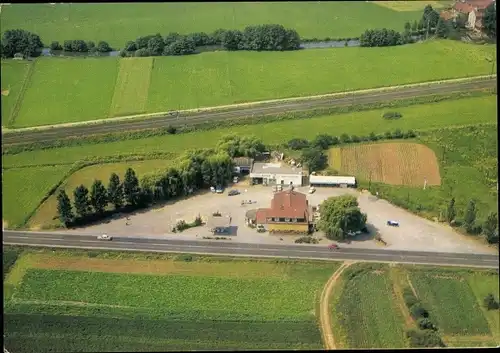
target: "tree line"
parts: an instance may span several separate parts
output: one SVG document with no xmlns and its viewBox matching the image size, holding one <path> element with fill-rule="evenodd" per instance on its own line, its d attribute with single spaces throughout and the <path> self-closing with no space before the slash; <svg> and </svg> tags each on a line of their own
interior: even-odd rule
<svg viewBox="0 0 500 353">
<path fill-rule="evenodd" d="M 98 41 L 97 47 L 94 41 L 74 40 L 64 40 L 62 47 L 58 41 L 53 41 L 50 46 L 50 50 L 63 50 L 67 52 L 79 52 L 83 53 L 88 52 L 92 53 L 97 52 L 101 52 L 103 53 L 112 51 L 112 49 L 107 42 L 103 41 Z"/>
<path fill-rule="evenodd" d="M 215 150 L 199 150 L 187 151 L 176 163 L 177 167 L 172 167 L 156 172 L 146 174 L 139 180 L 133 168 L 128 168 L 125 173 L 123 183 L 115 172 L 111 174 L 107 187 L 99 180 L 94 180 L 90 190 L 82 184 L 73 190 L 73 204 L 64 189 L 60 190 L 57 198 L 59 219 L 64 226 L 80 225 L 101 219 L 114 212 L 127 211 L 148 207 L 152 204 L 191 194 L 197 190 L 206 189 L 212 186 L 226 186 L 232 178 L 234 167 L 232 158 L 242 156 L 255 157 L 266 149 L 261 141 L 254 137 L 225 136 L 219 141 Z M 112 211 L 106 211 L 110 205 L 114 206 Z"/>
<path fill-rule="evenodd" d="M 13 58 L 17 54 L 21 55 L 25 57 L 31 57 L 35 56 L 40 49 L 43 48 L 43 44 L 39 36 L 31 32 L 20 29 L 6 30 L 3 35 L 0 47 L 1 57 L 4 58 Z"/>
<path fill-rule="evenodd" d="M 163 38 L 159 33 L 152 35 L 139 37 L 134 41 L 128 41 L 121 53 L 122 56 L 157 56 L 186 55 L 195 53 L 197 47 L 211 45 L 220 45 L 223 49 L 232 51 L 239 50 L 266 51 L 276 51 L 295 50 L 299 49 L 300 43 L 300 37 L 296 31 L 292 29 L 286 29 L 282 25 L 274 24 L 264 24 L 266 25 L 248 26 L 242 31 L 219 29 L 210 34 L 203 32 L 199 32 L 183 35 L 173 31 Z"/>
</svg>

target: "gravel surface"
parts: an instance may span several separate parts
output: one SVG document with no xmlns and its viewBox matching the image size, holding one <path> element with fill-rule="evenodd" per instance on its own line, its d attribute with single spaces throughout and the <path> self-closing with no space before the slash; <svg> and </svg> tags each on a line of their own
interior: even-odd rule
<svg viewBox="0 0 500 353">
<path fill-rule="evenodd" d="M 62 231 L 62 232 L 86 234 L 98 234 L 105 233 L 110 235 L 136 237 L 138 236 L 193 240 L 213 237 L 207 226 L 192 228 L 179 233 L 172 233 L 171 230 L 177 221 L 182 219 L 191 223 L 198 214 L 205 220 L 213 213 L 217 211 L 232 218 L 232 224 L 235 228 L 235 234 L 230 237 L 232 241 L 236 242 L 269 244 L 278 243 L 292 244 L 298 236 L 284 235 L 270 235 L 266 233 L 258 233 L 244 224 L 246 210 L 269 206 L 273 195 L 271 187 L 243 185 L 232 187 L 241 191 L 240 195 L 228 197 L 227 193 L 231 188 L 226 189 L 223 195 L 206 192 L 181 200 L 129 215 L 127 220 L 125 216 L 118 216 L 113 220 L 75 230 Z M 495 250 L 475 239 L 469 238 L 455 232 L 449 226 L 424 219 L 365 192 L 350 189 L 332 188 L 318 188 L 314 194 L 307 194 L 310 205 L 318 205 L 327 197 L 351 194 L 357 197 L 361 211 L 368 214 L 368 227 L 371 234 L 359 236 L 348 244 L 342 244 L 342 247 L 357 248 L 378 248 L 383 247 L 372 239 L 377 230 L 387 244 L 386 248 L 392 250 L 427 251 L 467 253 L 495 253 Z M 321 239 L 317 247 L 332 243 L 319 232 L 314 235 Z M 400 223 L 400 227 L 390 227 L 386 225 L 387 220 L 395 220 Z M 241 200 L 252 200 L 254 204 L 242 206 Z M 309 187 L 300 187 L 298 191 L 307 193 Z"/>
</svg>

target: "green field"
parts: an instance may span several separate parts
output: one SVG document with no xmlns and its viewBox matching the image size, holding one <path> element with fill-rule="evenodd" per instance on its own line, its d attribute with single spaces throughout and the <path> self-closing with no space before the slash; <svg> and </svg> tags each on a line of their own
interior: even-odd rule
<svg viewBox="0 0 500 353">
<path fill-rule="evenodd" d="M 119 70 L 111 106 L 110 116 L 130 115 L 144 113 L 146 104 L 148 99 L 148 94 L 150 83 L 151 72 L 153 64 L 153 58 L 127 58 L 119 61 Z"/>
<path fill-rule="evenodd" d="M 181 57 L 155 57 L 151 73 L 144 71 L 140 77 L 136 60 L 113 58 L 84 59 L 38 58 L 18 116 L 12 127 L 22 127 L 101 119 L 134 111 L 159 112 L 282 98 L 322 94 L 445 79 L 491 74 L 491 63 L 486 60 L 494 57 L 495 45 L 474 45 L 451 41 L 431 41 L 420 44 L 382 48 L 348 48 L 314 49 L 290 52 L 213 52 Z M 138 86 L 128 85 L 122 80 L 127 77 L 138 82 Z M 136 96 L 130 92 L 135 86 L 138 90 Z M 123 67 L 120 60 L 127 60 L 127 64 Z"/>
<path fill-rule="evenodd" d="M 315 314 L 317 301 L 323 285 L 339 265 L 328 263 L 312 263 L 236 260 L 195 260 L 188 262 L 177 260 L 153 260 L 164 267 L 163 274 L 136 274 L 120 273 L 115 268 L 116 263 L 126 261 L 129 268 L 142 265 L 143 260 L 152 261 L 151 256 L 146 254 L 135 260 L 132 254 L 117 257 L 73 256 L 74 261 L 79 261 L 84 267 L 79 271 L 55 270 L 49 268 L 68 256 L 46 250 L 37 250 L 43 257 L 23 255 L 6 279 L 6 283 L 14 288 L 13 294 L 4 305 L 5 344 L 11 351 L 38 352 L 47 350 L 56 351 L 167 350 L 214 349 L 322 349 L 321 337 Z M 202 263 L 205 275 L 183 274 L 175 268 L 199 268 Z M 85 271 L 85 266 L 99 262 L 100 272 Z M 234 265 L 243 271 L 230 273 L 228 269 Z M 261 274 L 248 277 L 249 269 Z"/>
<path fill-rule="evenodd" d="M 376 265 L 373 270 L 367 270 L 357 273 L 353 278 L 343 275 L 342 287 L 340 297 L 331 306 L 331 316 L 334 321 L 334 331 L 339 326 L 341 332 L 345 332 L 345 344 L 348 348 L 355 349 L 390 348 L 401 348 L 406 346 L 404 335 L 402 316 L 393 300 L 392 285 L 385 267 Z M 345 273 L 352 273 L 366 265 L 354 265 Z"/>
<path fill-rule="evenodd" d="M 211 32 L 219 28 L 230 29 L 242 29 L 247 26 L 269 23 L 277 23 L 297 30 L 302 38 L 349 37 L 357 37 L 366 29 L 384 27 L 402 31 L 405 21 L 417 20 L 421 17 L 423 6 L 418 7 L 412 12 L 400 12 L 371 3 L 345 1 L 335 2 L 247 3 L 168 3 L 92 4 L 63 4 L 51 5 L 47 4 L 5 5 L 1 7 L 2 33 L 6 30 L 19 28 L 19 24 L 23 24 L 21 28 L 39 34 L 45 44 L 55 40 L 62 42 L 69 39 L 79 39 L 96 41 L 103 40 L 108 41 L 112 47 L 121 48 L 128 40 L 134 40 L 140 36 L 158 33 L 165 35 L 169 32 L 178 32 L 184 34 L 203 31 Z"/>
<path fill-rule="evenodd" d="M 27 62 L 23 62 L 11 60 L 7 61 L 1 60 L 1 88 L 2 92 L 1 101 L 1 120 L 2 126 L 6 126 L 11 118 L 16 104 L 20 98 L 23 87 L 23 83 L 27 80 L 31 65 L 34 64 Z"/>
<path fill-rule="evenodd" d="M 486 319 L 480 307 L 480 303 L 469 286 L 468 282 L 460 276 L 446 275 L 434 273 L 415 272 L 410 272 L 410 278 L 419 298 L 424 306 L 430 313 L 430 317 L 434 319 L 440 331 L 446 335 L 474 336 L 475 335 L 490 335 L 491 333 Z M 496 279 L 498 286 L 498 276 Z"/>
<path fill-rule="evenodd" d="M 59 165 L 57 166 L 51 166 L 32 168 L 20 168 L 3 170 L 2 175 L 2 201 L 4 206 L 2 211 L 3 225 L 13 228 L 17 226 L 21 226 L 26 221 L 26 217 L 36 208 L 52 187 L 56 185 L 61 179 L 72 167 L 68 165 Z"/>
</svg>

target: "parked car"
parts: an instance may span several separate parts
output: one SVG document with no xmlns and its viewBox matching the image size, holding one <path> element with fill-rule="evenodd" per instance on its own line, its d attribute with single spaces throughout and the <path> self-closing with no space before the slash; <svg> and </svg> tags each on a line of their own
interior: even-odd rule
<svg viewBox="0 0 500 353">
<path fill-rule="evenodd" d="M 239 178 L 240 177 L 236 176 L 234 177 L 233 178 L 233 183 L 238 183 L 239 179 Z"/>
<path fill-rule="evenodd" d="M 331 250 L 338 250 L 341 248 L 336 244 L 331 244 L 327 247 Z"/>
<path fill-rule="evenodd" d="M 313 194 L 316 190 L 314 187 L 310 187 L 309 192 L 309 194 Z"/>
<path fill-rule="evenodd" d="M 230 190 L 228 193 L 228 196 L 232 196 L 239 195 L 240 193 L 240 191 L 233 189 L 234 190 Z"/>
<path fill-rule="evenodd" d="M 107 234 L 104 234 L 100 235 L 96 238 L 99 240 L 103 240 L 110 241 L 112 240 L 112 236 L 108 236 Z"/>
<path fill-rule="evenodd" d="M 217 194 L 222 194 L 224 191 L 225 190 L 221 187 L 217 187 L 215 191 Z"/>
<path fill-rule="evenodd" d="M 266 231 L 263 225 L 259 224 L 258 226 L 257 224 L 257 232 L 261 233 Z"/>
<path fill-rule="evenodd" d="M 387 223 L 388 226 L 399 227 L 399 222 L 391 220 L 388 220 Z"/>
</svg>

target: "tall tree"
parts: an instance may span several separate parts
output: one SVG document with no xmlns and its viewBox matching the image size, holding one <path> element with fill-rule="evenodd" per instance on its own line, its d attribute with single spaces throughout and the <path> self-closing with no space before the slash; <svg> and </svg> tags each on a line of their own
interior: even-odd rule
<svg viewBox="0 0 500 353">
<path fill-rule="evenodd" d="M 109 180 L 108 188 L 107 193 L 108 191 L 108 196 L 109 202 L 110 202 L 114 205 L 115 209 L 120 209 L 123 205 L 123 200 L 124 196 L 123 191 L 123 186 L 120 182 L 119 176 L 116 173 L 112 173 Z"/>
<path fill-rule="evenodd" d="M 94 180 L 91 188 L 90 199 L 90 203 L 94 209 L 98 214 L 102 214 L 108 203 L 108 197 L 106 188 L 100 180 Z"/>
<path fill-rule="evenodd" d="M 78 215 L 82 217 L 84 217 L 88 215 L 90 211 L 89 190 L 83 184 L 75 188 L 74 193 L 74 204 L 75 210 Z"/>
<path fill-rule="evenodd" d="M 455 200 L 456 199 L 452 198 L 449 203 L 446 212 L 446 219 L 449 224 L 451 224 L 453 220 L 454 220 L 456 216 L 455 204 Z"/>
<path fill-rule="evenodd" d="M 350 195 L 345 195 L 337 197 L 331 197 L 322 202 L 320 206 L 321 218 L 318 224 L 319 228 L 325 232 L 327 238 L 341 240 L 354 233 L 354 232 L 362 230 L 366 225 L 367 215 L 361 212 L 358 206 L 358 203 L 355 197 Z"/>
<path fill-rule="evenodd" d="M 446 21 L 441 18 L 439 18 L 439 19 L 436 26 L 436 35 L 440 38 L 446 38 L 448 34 L 448 25 Z"/>
<path fill-rule="evenodd" d="M 58 213 L 60 221 L 66 226 L 74 219 L 74 214 L 73 214 L 71 202 L 69 198 L 64 189 L 61 189 L 57 197 L 58 205 L 57 210 L 58 208 Z"/>
<path fill-rule="evenodd" d="M 496 37 L 496 2 L 492 2 L 485 10 L 483 18 L 483 29 L 486 34 L 492 37 Z"/>
<path fill-rule="evenodd" d="M 407 34 L 411 33 L 411 26 L 410 22 L 407 21 L 405 24 L 404 29 L 405 33 L 409 33 Z"/>
<path fill-rule="evenodd" d="M 464 218 L 465 228 L 468 233 L 471 233 L 474 227 L 475 222 L 476 218 L 476 214 L 477 212 L 475 202 L 474 200 L 470 200 L 468 203 Z"/>
<path fill-rule="evenodd" d="M 134 206 L 138 205 L 140 191 L 139 182 L 134 170 L 131 168 L 127 168 L 125 175 L 123 185 L 124 196 L 127 203 Z"/>
<path fill-rule="evenodd" d="M 412 23 L 411 29 L 414 35 L 417 32 L 418 28 L 418 24 L 416 20 Z"/>
<path fill-rule="evenodd" d="M 301 156 L 301 161 L 308 166 L 309 172 L 316 171 L 320 170 L 325 168 L 328 160 L 326 155 L 324 153 L 320 148 L 309 148 L 303 150 Z"/>
<path fill-rule="evenodd" d="M 482 230 L 483 234 L 489 243 L 498 243 L 499 239 L 498 230 L 498 216 L 497 212 L 490 212 L 487 217 L 487 218 L 483 224 Z"/>
</svg>

